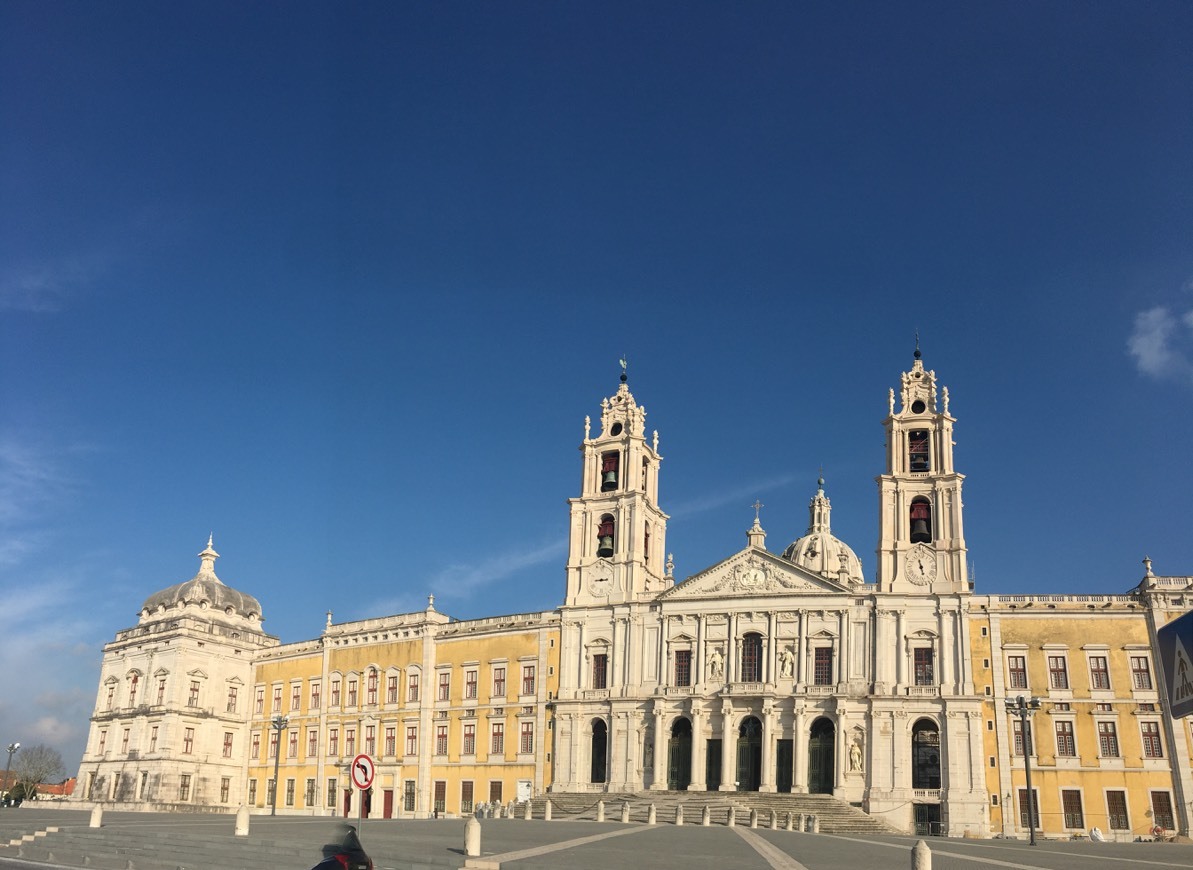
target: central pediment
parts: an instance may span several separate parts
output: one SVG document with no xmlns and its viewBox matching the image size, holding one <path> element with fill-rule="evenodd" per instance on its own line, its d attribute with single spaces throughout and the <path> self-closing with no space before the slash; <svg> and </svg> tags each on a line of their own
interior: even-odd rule
<svg viewBox="0 0 1193 870">
<path fill-rule="evenodd" d="M 811 573 L 764 550 L 750 547 L 694 575 L 661 595 L 659 599 L 701 599 L 721 597 L 844 594 L 851 590 L 825 577 Z"/>
</svg>

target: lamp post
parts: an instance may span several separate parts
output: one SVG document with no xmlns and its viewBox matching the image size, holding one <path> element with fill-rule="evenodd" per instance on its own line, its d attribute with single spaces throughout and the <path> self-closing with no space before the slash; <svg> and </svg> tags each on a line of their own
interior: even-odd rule
<svg viewBox="0 0 1193 870">
<path fill-rule="evenodd" d="M 271 723 L 277 734 L 275 746 L 275 774 L 273 780 L 273 785 L 271 807 L 271 817 L 276 815 L 277 798 L 279 787 L 279 771 L 281 748 L 282 733 L 288 724 L 288 718 L 283 715 L 277 715 L 272 718 Z"/>
<path fill-rule="evenodd" d="M 1027 804 L 1027 813 L 1030 836 L 1030 845 L 1036 846 L 1035 811 L 1035 802 L 1031 782 L 1031 773 L 1030 756 L 1033 749 L 1030 726 L 1030 715 L 1040 709 L 1041 703 L 1040 699 L 1036 697 L 1026 699 L 1021 695 L 1014 699 L 1008 698 L 1004 701 L 1007 711 L 1018 716 L 1020 720 L 1023 742 Z"/>
<path fill-rule="evenodd" d="M 8 757 L 4 782 L 5 796 L 6 801 L 11 790 L 10 777 L 11 764 L 13 755 L 20 749 L 20 742 L 14 742 L 7 746 Z"/>
</svg>

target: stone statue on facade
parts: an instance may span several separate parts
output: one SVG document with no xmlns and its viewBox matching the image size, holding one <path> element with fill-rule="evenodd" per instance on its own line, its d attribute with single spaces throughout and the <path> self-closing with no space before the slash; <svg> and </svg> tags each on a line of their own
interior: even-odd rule
<svg viewBox="0 0 1193 870">
<path fill-rule="evenodd" d="M 780 674 L 781 678 L 789 679 L 793 677 L 794 673 L 795 658 L 789 647 L 785 647 L 780 654 L 779 658 Z"/>
<path fill-rule="evenodd" d="M 718 680 L 723 678 L 724 670 L 724 662 L 723 657 L 719 649 L 714 647 L 709 655 L 708 666 L 708 673 L 711 680 Z"/>
<path fill-rule="evenodd" d="M 860 741 L 856 741 L 851 744 L 849 752 L 849 763 L 851 772 L 859 773 L 863 772 L 864 768 L 863 755 Z"/>
</svg>

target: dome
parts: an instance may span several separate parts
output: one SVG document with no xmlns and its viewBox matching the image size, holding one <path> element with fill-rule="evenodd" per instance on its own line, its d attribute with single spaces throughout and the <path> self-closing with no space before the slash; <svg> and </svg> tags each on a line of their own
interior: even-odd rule
<svg viewBox="0 0 1193 870">
<path fill-rule="evenodd" d="M 824 482 L 822 478 L 818 482 L 818 489 L 810 504 L 810 524 L 806 533 L 787 547 L 782 554 L 783 558 L 807 570 L 848 586 L 864 583 L 864 576 L 860 559 L 848 545 L 831 534 L 829 520 L 831 505 L 823 490 Z"/>
<path fill-rule="evenodd" d="M 195 604 L 213 611 L 257 621 L 261 618 L 261 605 L 256 598 L 225 585 L 214 573 L 214 561 L 220 555 L 214 551 L 210 537 L 207 548 L 199 554 L 201 561 L 199 572 L 192 579 L 171 586 L 148 597 L 140 609 L 143 615 L 152 615 L 162 608 L 171 608 L 181 604 Z"/>
</svg>

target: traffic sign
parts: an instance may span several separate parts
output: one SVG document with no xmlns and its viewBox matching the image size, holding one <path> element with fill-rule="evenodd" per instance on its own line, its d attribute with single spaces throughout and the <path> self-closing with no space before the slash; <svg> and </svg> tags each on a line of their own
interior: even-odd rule
<svg viewBox="0 0 1193 870">
<path fill-rule="evenodd" d="M 368 754 L 360 754 L 353 759 L 350 774 L 353 784 L 363 791 L 369 789 L 373 783 L 375 772 L 375 764 Z"/>
<path fill-rule="evenodd" d="M 1193 612 L 1188 612 L 1157 630 L 1157 641 L 1158 651 L 1165 678 L 1171 717 L 1178 718 L 1193 715 L 1193 618 Z"/>
</svg>

